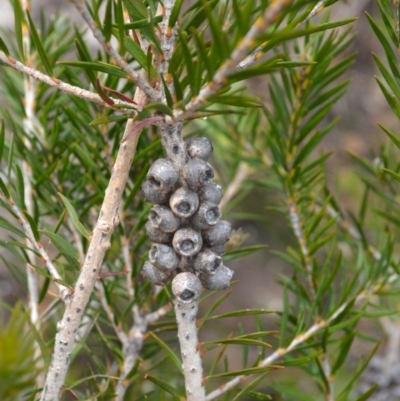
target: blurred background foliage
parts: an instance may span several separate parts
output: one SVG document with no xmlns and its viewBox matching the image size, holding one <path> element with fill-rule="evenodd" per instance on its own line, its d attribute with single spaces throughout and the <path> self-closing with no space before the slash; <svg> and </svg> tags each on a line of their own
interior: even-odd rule
<svg viewBox="0 0 400 401">
<path fill-rule="evenodd" d="M 270 353 L 269 347 L 285 349 L 314 323 L 332 316 L 344 304 L 343 310 L 324 328 L 267 370 L 227 395 L 225 399 L 328 400 L 400 400 L 399 368 L 396 357 L 400 351 L 397 297 L 399 203 L 398 121 L 400 117 L 398 8 L 388 1 L 324 2 L 328 9 L 306 21 L 317 1 L 306 2 L 286 15 L 289 29 L 269 28 L 259 43 L 269 53 L 256 66 L 235 75 L 220 93 L 204 105 L 204 116 L 185 125 L 185 137 L 203 135 L 212 139 L 215 149 L 212 163 L 229 202 L 223 203 L 223 215 L 235 226 L 224 261 L 235 270 L 235 284 L 227 293 L 205 293 L 199 320 L 208 391 L 227 381 L 226 377 L 247 373 Z M 94 225 L 124 128 L 125 116 L 37 84 L 34 121 L 26 125 L 22 76 L 13 70 L 2 68 L 0 89 L 2 96 L 1 177 L 16 204 L 24 211 L 24 186 L 20 163 L 23 159 L 31 166 L 34 197 L 30 225 L 50 253 L 66 284 L 74 286 L 88 241 L 85 235 Z M 141 196 L 140 187 L 152 162 L 163 154 L 156 128 L 148 128 L 140 137 L 122 207 L 121 219 L 102 267 L 110 275 L 100 279 L 76 345 L 63 399 L 112 399 L 124 357 L 114 328 L 130 331 L 133 306 L 152 311 L 171 302 L 168 287 L 156 292 L 139 274 L 150 247 L 143 229 L 150 207 Z M 56 291 L 40 261 L 33 267 L 40 276 L 40 306 L 42 329 L 38 334 L 17 299 L 27 300 L 25 263 L 30 262 L 23 235 L 9 206 L 1 200 L 0 296 L 4 302 L 0 340 L 0 390 L 3 400 L 35 399 L 35 376 L 42 372 L 32 343 L 37 342 L 47 367 L 57 322 L 62 314 Z M 180 20 L 182 29 L 171 69 L 176 97 L 169 99 L 169 108 L 185 105 L 215 73 L 267 2 L 199 2 Z M 74 85 L 92 89 L 107 98 L 107 87 L 131 97 L 135 88 L 97 47 L 72 9 L 52 2 L 31 5 L 39 42 L 31 32 L 35 67 Z M 125 400 L 175 399 L 185 392 L 177 353 L 176 322 L 172 313 L 150 326 L 140 357 L 128 377 L 131 382 Z M 98 21 L 105 35 L 112 35 L 144 69 L 150 57 L 140 58 L 128 39 L 122 40 L 117 6 L 113 15 L 116 21 Z M 3 25 L 1 35 L 10 54 L 24 60 L 18 35 L 12 40 L 11 27 Z M 144 2 L 154 15 L 154 2 L 123 1 L 135 20 L 145 20 Z M 136 28 L 157 48 L 153 23 Z M 93 1 L 93 10 L 103 12 L 111 2 Z M 132 277 L 112 274 L 125 271 L 128 259 L 132 265 Z M 208 26 L 204 33 L 191 28 Z M 112 308 L 112 322 L 105 309 Z M 357 22 L 346 20 L 359 15 Z M 129 256 L 123 254 L 128 244 Z"/>
</svg>

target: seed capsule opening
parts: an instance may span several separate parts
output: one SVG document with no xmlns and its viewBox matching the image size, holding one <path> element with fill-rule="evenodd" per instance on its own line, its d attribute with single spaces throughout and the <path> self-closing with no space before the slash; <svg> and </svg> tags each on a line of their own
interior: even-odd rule
<svg viewBox="0 0 400 401">
<path fill-rule="evenodd" d="M 203 229 L 209 229 L 213 226 L 217 224 L 220 218 L 221 214 L 218 206 L 211 202 L 206 201 L 201 203 L 197 211 L 193 217 L 193 223 L 196 228 Z"/>
<path fill-rule="evenodd" d="M 204 172 L 200 179 L 203 186 L 204 185 L 211 183 L 211 182 L 214 177 L 214 173 L 210 166 L 205 172 Z"/>
<path fill-rule="evenodd" d="M 221 257 L 214 252 L 208 248 L 203 248 L 194 258 L 194 268 L 197 273 L 206 274 L 214 274 L 221 265 L 222 267 L 222 261 Z"/>
<path fill-rule="evenodd" d="M 218 268 L 219 267 L 220 267 L 222 262 L 221 258 L 215 258 L 215 259 L 211 266 L 211 272 L 215 272 Z"/>
<path fill-rule="evenodd" d="M 153 225 L 154 226 L 158 226 L 160 223 L 161 219 L 160 215 L 156 211 L 152 209 L 149 214 L 149 219 Z"/>
<path fill-rule="evenodd" d="M 147 181 L 152 188 L 157 190 L 162 189 L 172 189 L 177 182 L 179 178 L 179 171 L 175 164 L 171 160 L 167 159 L 158 159 L 151 166 L 147 175 Z"/>
<path fill-rule="evenodd" d="M 196 193 L 186 188 L 180 188 L 172 194 L 169 201 L 170 206 L 174 214 L 179 217 L 184 218 L 189 217 L 195 213 L 199 205 L 198 197 Z"/>
<path fill-rule="evenodd" d="M 181 242 L 180 247 L 182 251 L 187 252 L 191 252 L 195 247 L 195 245 L 193 241 L 189 240 L 185 240 Z"/>
<path fill-rule="evenodd" d="M 148 181 L 150 185 L 151 186 L 155 188 L 160 188 L 161 186 L 161 182 L 152 176 L 149 176 L 148 179 Z"/>
<path fill-rule="evenodd" d="M 215 207 L 208 210 L 207 211 L 205 215 L 205 216 L 207 223 L 211 225 L 216 223 L 220 216 L 219 208 L 217 207 Z"/>
<path fill-rule="evenodd" d="M 187 301 L 193 298 L 194 298 L 195 293 L 191 291 L 186 289 L 186 290 L 183 291 L 179 298 L 184 301 Z"/>
<path fill-rule="evenodd" d="M 188 257 L 196 255 L 200 250 L 203 242 L 200 233 L 194 230 L 189 228 L 177 230 L 174 236 L 172 243 L 174 248 L 177 253 L 183 256 L 187 256 Z"/>
<path fill-rule="evenodd" d="M 185 179 L 189 186 L 193 188 L 197 188 L 211 183 L 214 177 L 214 173 L 211 167 L 207 162 L 203 160 L 198 158 L 194 158 L 189 161 L 185 166 L 183 170 L 183 175 Z"/>
<path fill-rule="evenodd" d="M 177 209 L 180 213 L 185 214 L 189 213 L 191 208 L 190 209 L 190 204 L 188 202 L 182 201 L 182 202 L 178 204 Z"/>
<path fill-rule="evenodd" d="M 172 291 L 175 296 L 180 301 L 184 303 L 189 303 L 199 298 L 201 291 L 202 287 L 200 279 L 194 274 L 189 272 L 181 272 L 175 276 L 172 282 Z"/>
</svg>

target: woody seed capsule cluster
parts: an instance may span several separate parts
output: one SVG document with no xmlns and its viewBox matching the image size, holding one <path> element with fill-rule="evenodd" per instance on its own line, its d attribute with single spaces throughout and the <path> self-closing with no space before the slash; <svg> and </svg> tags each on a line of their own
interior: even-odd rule
<svg viewBox="0 0 400 401">
<path fill-rule="evenodd" d="M 213 182 L 214 174 L 212 168 L 207 162 L 213 151 L 211 142 L 205 137 L 191 139 L 186 142 L 187 162 L 181 169 L 170 159 L 157 159 L 150 168 L 142 188 L 146 201 L 156 205 L 151 209 L 146 227 L 147 235 L 153 243 L 149 253 L 149 261 L 145 263 L 142 273 L 146 279 L 158 285 L 168 284 L 178 274 L 182 272 L 194 273 L 201 281 L 204 287 L 214 290 L 227 288 L 233 275 L 233 271 L 223 265 L 221 257 L 225 251 L 225 245 L 229 238 L 231 227 L 229 223 L 220 219 L 221 214 L 218 206 L 222 198 L 221 187 Z"/>
</svg>

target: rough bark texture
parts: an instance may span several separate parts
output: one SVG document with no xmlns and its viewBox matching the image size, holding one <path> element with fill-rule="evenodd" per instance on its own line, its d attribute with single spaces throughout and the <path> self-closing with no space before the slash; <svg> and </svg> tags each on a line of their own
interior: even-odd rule
<svg viewBox="0 0 400 401">
<path fill-rule="evenodd" d="M 193 274 L 186 272 L 177 275 L 173 281 L 172 286 L 172 290 L 175 296 L 174 305 L 175 312 L 178 328 L 178 334 L 185 378 L 185 384 L 187 401 L 205 401 L 205 389 L 203 385 L 203 377 L 202 362 L 198 346 L 198 333 L 196 325 L 196 318 L 198 310 L 199 298 L 202 286 L 200 280 Z"/>
</svg>

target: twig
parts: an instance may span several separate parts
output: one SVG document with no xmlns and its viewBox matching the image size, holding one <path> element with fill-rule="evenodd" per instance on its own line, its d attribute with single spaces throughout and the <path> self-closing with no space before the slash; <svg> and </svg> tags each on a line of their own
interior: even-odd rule
<svg viewBox="0 0 400 401">
<path fill-rule="evenodd" d="M 171 76 L 168 76 L 168 70 L 171 58 L 177 41 L 178 35 L 178 27 L 177 22 L 173 27 L 169 28 L 169 21 L 172 10 L 176 0 L 165 0 L 163 3 L 164 7 L 163 18 L 161 26 L 162 27 L 161 42 L 162 53 L 159 67 L 159 71 L 163 76 L 169 91 L 173 95 L 175 91 Z M 166 103 L 165 90 L 162 84 L 163 101 Z"/>
<path fill-rule="evenodd" d="M 390 276 L 388 280 L 382 283 L 373 285 L 359 294 L 355 299 L 350 299 L 337 308 L 336 310 L 328 319 L 319 321 L 313 325 L 304 333 L 296 336 L 286 348 L 279 348 L 269 356 L 259 363 L 258 367 L 265 367 L 269 366 L 274 362 L 290 352 L 313 336 L 314 334 L 327 327 L 353 302 L 356 304 L 364 300 L 368 300 L 369 298 L 388 284 L 393 282 L 398 279 L 398 275 L 396 274 Z M 206 397 L 206 401 L 210 401 L 224 394 L 239 384 L 252 375 L 240 375 L 231 380 L 210 393 Z"/>
<path fill-rule="evenodd" d="M 276 20 L 282 10 L 288 6 L 291 2 L 291 0 L 274 0 L 267 9 L 266 14 L 260 17 L 238 45 L 233 51 L 230 57 L 219 69 L 214 76 L 212 81 L 207 84 L 194 99 L 191 100 L 185 107 L 185 111 L 181 110 L 174 111 L 174 119 L 178 121 L 182 121 L 188 118 L 193 112 L 198 110 L 206 101 L 211 96 L 217 93 L 221 87 L 225 84 L 228 77 L 236 71 L 236 67 L 244 60 L 254 44 L 255 38 L 263 33 L 269 24 L 270 24 Z"/>
<path fill-rule="evenodd" d="M 103 308 L 107 316 L 109 321 L 113 328 L 120 342 L 123 344 L 127 341 L 127 337 L 122 328 L 115 325 L 115 316 L 112 308 L 107 302 L 107 300 L 105 294 L 103 285 L 101 282 L 97 281 L 95 285 L 95 287 L 97 291 L 97 297 L 98 297 Z"/>
<path fill-rule="evenodd" d="M 70 360 L 70 355 L 74 345 L 76 333 L 80 324 L 86 307 L 100 271 L 105 253 L 110 246 L 110 239 L 115 227 L 119 222 L 118 212 L 120 203 L 129 175 L 129 171 L 139 137 L 139 133 L 120 145 L 110 181 L 107 188 L 98 220 L 95 226 L 87 254 L 75 287 L 74 295 L 67 300 L 63 318 L 58 324 L 52 361 L 49 368 L 40 401 L 59 401 L 61 389 L 64 383 Z M 134 120 L 128 120 L 125 132 L 131 129 Z"/>
<path fill-rule="evenodd" d="M 134 71 L 112 46 L 110 43 L 106 42 L 106 39 L 99 28 L 97 26 L 89 12 L 84 2 L 80 0 L 71 0 L 80 14 L 87 24 L 94 36 L 107 53 L 115 62 L 132 80 L 146 95 L 150 101 L 156 102 L 160 102 L 160 93 L 152 87 L 150 85 L 139 73 Z"/>
<path fill-rule="evenodd" d="M 71 294 L 70 289 L 61 284 L 56 281 L 59 280 L 63 280 L 51 260 L 49 256 L 41 244 L 36 240 L 29 223 L 19 208 L 14 202 L 11 197 L 7 198 L 4 193 L 0 189 L 0 198 L 7 203 L 18 218 L 24 232 L 34 249 L 40 254 L 44 261 L 47 269 L 54 281 L 58 289 L 60 297 L 63 301 L 67 301 L 70 297 Z"/>
<path fill-rule="evenodd" d="M 261 54 L 262 46 L 259 46 L 248 56 L 236 66 L 236 71 L 241 71 L 247 68 L 256 61 L 264 54 L 262 52 Z M 301 24 L 303 24 L 310 19 L 320 12 L 324 7 L 323 7 L 325 0 L 320 0 L 316 5 L 311 11 L 310 13 L 304 20 Z"/>
<path fill-rule="evenodd" d="M 126 278 L 126 283 L 127 289 L 130 299 L 133 299 L 135 295 L 134 289 L 132 281 L 132 259 L 130 245 L 128 240 L 124 233 L 121 237 L 122 247 L 122 253 L 124 264 L 125 271 L 127 271 Z M 123 222 L 120 224 L 124 225 Z"/>
<path fill-rule="evenodd" d="M 26 117 L 23 122 L 25 134 L 23 141 L 28 150 L 31 151 L 32 147 L 28 137 L 34 134 L 34 128 L 36 120 L 35 115 L 35 92 L 36 88 L 34 79 L 26 75 L 23 75 L 24 97 L 24 108 Z M 38 311 L 38 291 L 37 274 L 31 266 L 27 265 L 26 268 L 29 298 L 29 305 L 31 320 L 38 330 L 40 325 Z M 26 160 L 22 161 L 22 171 L 24 183 L 24 201 L 28 215 L 33 215 L 32 182 L 32 171 Z M 28 29 L 25 25 L 22 34 L 24 52 L 28 60 L 27 63 L 32 62 L 32 56 L 30 52 L 30 38 Z M 36 265 L 36 255 L 28 249 L 27 254 L 32 265 Z M 30 9 L 30 0 L 22 0 L 22 6 L 25 11 Z M 26 245 L 29 246 L 28 239 L 26 239 Z"/>
<path fill-rule="evenodd" d="M 260 46 L 259 46 L 248 56 L 235 67 L 236 71 L 241 71 L 247 68 L 253 64 L 257 59 L 263 55 L 261 52 L 262 47 Z"/>
<path fill-rule="evenodd" d="M 310 13 L 307 17 L 302 23 L 303 24 L 307 22 L 310 19 L 320 12 L 324 7 L 325 0 L 320 0 L 313 8 Z"/>
<path fill-rule="evenodd" d="M 123 401 L 129 383 L 126 379 L 134 366 L 139 356 L 139 354 L 143 346 L 144 336 L 147 331 L 148 323 L 145 317 L 140 315 L 136 305 L 135 306 L 136 310 L 134 323 L 130 330 L 128 335 L 124 341 L 122 341 L 122 353 L 125 357 L 118 382 L 116 388 L 116 396 L 115 400 L 119 401 Z"/>
<path fill-rule="evenodd" d="M 222 211 L 230 201 L 238 192 L 242 184 L 246 179 L 250 173 L 250 169 L 248 165 L 244 162 L 240 162 L 236 173 L 234 177 L 230 182 L 226 190 L 219 206 Z"/>
<path fill-rule="evenodd" d="M 83 99 L 97 104 L 104 107 L 120 111 L 122 113 L 128 115 L 135 115 L 136 111 L 132 109 L 132 104 L 115 98 L 112 98 L 114 105 L 109 104 L 103 101 L 101 97 L 95 93 L 86 90 L 66 83 L 56 78 L 51 77 L 16 60 L 10 56 L 7 56 L 4 52 L 0 51 L 0 62 L 9 67 L 48 85 L 56 88 L 65 93 L 76 96 Z M 126 109 L 121 107 L 123 106 L 127 107 Z"/>
<path fill-rule="evenodd" d="M 328 354 L 327 353 L 323 356 L 322 365 L 323 371 L 329 387 L 327 389 L 326 400 L 329 401 L 335 401 L 334 390 L 334 386 L 332 372 L 332 368 L 330 363 Z"/>
<path fill-rule="evenodd" d="M 25 134 L 23 141 L 26 148 L 31 152 L 32 148 L 30 137 L 35 135 L 35 131 L 34 127 L 38 126 L 35 111 L 36 81 L 31 77 L 24 74 L 23 77 L 25 117 L 23 123 Z M 26 250 L 30 264 L 26 265 L 27 282 L 29 298 L 29 306 L 31 322 L 39 332 L 41 322 L 39 319 L 38 305 L 39 299 L 38 276 L 32 265 L 36 265 L 36 254 L 30 250 Z M 28 214 L 32 216 L 34 212 L 32 186 L 32 168 L 25 159 L 22 162 L 22 171 L 24 186 L 24 203 Z M 44 364 L 39 344 L 37 341 L 34 342 L 36 367 L 40 373 L 36 377 L 36 383 L 38 387 L 42 387 L 44 382 L 44 376 L 43 372 Z M 33 56 L 31 52 L 30 34 L 25 23 L 22 30 L 22 34 L 24 53 L 27 58 L 27 64 L 33 63 Z M 21 0 L 23 10 L 30 10 L 30 0 Z M 28 246 L 30 242 L 27 238 L 24 243 Z"/>
<path fill-rule="evenodd" d="M 312 298 L 314 299 L 316 295 L 316 291 L 315 284 L 312 277 L 312 265 L 306 238 L 303 230 L 302 225 L 301 218 L 297 211 L 297 205 L 294 196 L 289 196 L 289 219 L 294 233 L 299 244 L 300 249 L 304 263 L 304 268 L 306 273 L 307 279 L 310 289 Z"/>
</svg>

